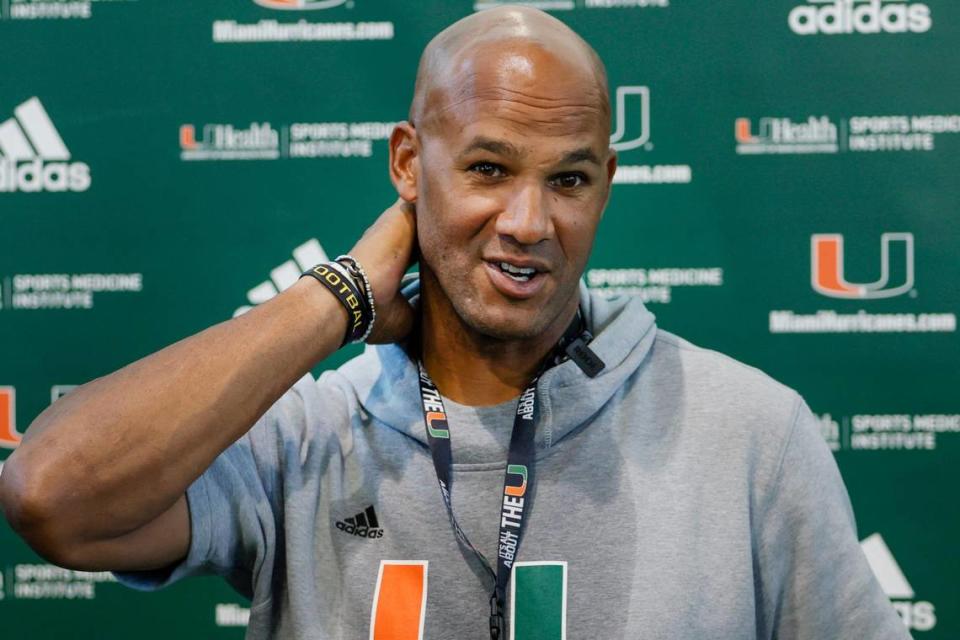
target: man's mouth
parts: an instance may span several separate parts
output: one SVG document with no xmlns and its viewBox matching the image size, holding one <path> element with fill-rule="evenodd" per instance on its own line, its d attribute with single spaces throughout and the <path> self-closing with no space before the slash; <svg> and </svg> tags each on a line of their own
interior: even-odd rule
<svg viewBox="0 0 960 640">
<path fill-rule="evenodd" d="M 538 273 L 537 269 L 530 267 L 523 267 L 512 264 L 508 262 L 503 261 L 495 263 L 504 274 L 516 281 L 521 282 L 527 282 Z"/>
<path fill-rule="evenodd" d="M 496 289 L 506 297 L 516 299 L 529 299 L 541 291 L 547 282 L 550 269 L 546 263 L 535 259 L 504 259 L 500 255 L 483 261 L 489 276 Z"/>
</svg>

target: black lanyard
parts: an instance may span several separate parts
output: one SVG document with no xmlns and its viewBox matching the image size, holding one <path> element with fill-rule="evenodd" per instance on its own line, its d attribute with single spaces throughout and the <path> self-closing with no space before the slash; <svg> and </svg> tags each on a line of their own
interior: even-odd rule
<svg viewBox="0 0 960 640">
<path fill-rule="evenodd" d="M 537 399 L 537 383 L 544 370 L 567 354 L 590 376 L 595 376 L 604 365 L 586 345 L 592 336 L 582 328 L 582 319 L 579 312 L 555 350 L 546 360 L 519 398 L 509 447 L 501 507 L 496 572 L 487 559 L 469 540 L 457 521 L 452 509 L 451 498 L 452 478 L 451 474 L 452 458 L 449 424 L 440 393 L 426 371 L 422 361 L 418 359 L 419 379 L 426 431 L 442 497 L 451 524 L 459 543 L 471 551 L 479 560 L 495 584 L 490 599 L 490 632 L 492 640 L 503 639 L 505 632 L 504 616 L 505 596 L 514 560 L 517 556 L 530 506 L 530 495 L 534 482 L 535 434 L 540 415 Z M 593 358 L 592 362 L 584 364 L 584 350 Z"/>
<path fill-rule="evenodd" d="M 452 484 L 451 468 L 452 462 L 450 428 L 440 394 L 424 368 L 422 362 L 418 360 L 420 385 L 427 435 L 442 497 L 452 526 L 459 542 L 476 556 L 493 580 L 495 587 L 490 599 L 490 631 L 492 639 L 502 638 L 504 630 L 503 612 L 506 588 L 513 562 L 517 554 L 526 518 L 526 494 L 533 487 L 535 447 L 534 438 L 539 412 L 536 400 L 538 373 L 529 384 L 519 400 L 510 442 L 501 509 L 496 573 L 489 561 L 469 540 L 457 521 L 452 509 L 450 493 Z"/>
</svg>

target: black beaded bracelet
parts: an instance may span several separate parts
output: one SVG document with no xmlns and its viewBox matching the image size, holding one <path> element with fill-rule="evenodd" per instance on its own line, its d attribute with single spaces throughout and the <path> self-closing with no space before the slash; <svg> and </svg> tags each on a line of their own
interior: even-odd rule
<svg viewBox="0 0 960 640">
<path fill-rule="evenodd" d="M 301 278 L 307 276 L 312 276 L 333 293 L 345 308 L 348 314 L 348 324 L 344 339 L 341 346 L 354 341 L 360 341 L 366 334 L 367 329 L 372 320 L 370 311 L 366 303 L 366 295 L 358 286 L 343 265 L 335 262 L 330 262 L 319 264 L 301 274 Z"/>
</svg>

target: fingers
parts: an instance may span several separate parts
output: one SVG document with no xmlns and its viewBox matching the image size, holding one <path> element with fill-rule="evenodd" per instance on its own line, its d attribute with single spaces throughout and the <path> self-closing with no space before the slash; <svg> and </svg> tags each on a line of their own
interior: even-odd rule
<svg viewBox="0 0 960 640">
<path fill-rule="evenodd" d="M 375 343 L 395 342 L 406 336 L 414 325 L 414 313 L 408 302 L 399 291 L 401 280 L 406 270 L 420 258 L 417 245 L 416 210 L 415 204 L 399 198 L 388 207 L 366 231 L 350 253 L 364 266 L 370 280 L 377 306 L 377 318 L 368 342 Z"/>
</svg>

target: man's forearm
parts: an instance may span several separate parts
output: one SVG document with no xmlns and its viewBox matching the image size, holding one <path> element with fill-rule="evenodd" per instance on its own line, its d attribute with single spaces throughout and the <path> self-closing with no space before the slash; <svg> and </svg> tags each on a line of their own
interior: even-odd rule
<svg viewBox="0 0 960 640">
<path fill-rule="evenodd" d="M 9 519 L 21 527 L 56 527 L 55 536 L 97 539 L 120 535 L 139 527 L 169 508 L 224 449 L 241 437 L 296 380 L 340 346 L 346 327 L 346 311 L 332 294 L 312 278 L 303 278 L 287 291 L 242 316 L 223 322 L 74 390 L 39 415 L 27 431 L 19 448 L 8 458 L 0 482 L 0 494 Z"/>
</svg>

